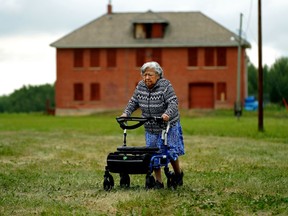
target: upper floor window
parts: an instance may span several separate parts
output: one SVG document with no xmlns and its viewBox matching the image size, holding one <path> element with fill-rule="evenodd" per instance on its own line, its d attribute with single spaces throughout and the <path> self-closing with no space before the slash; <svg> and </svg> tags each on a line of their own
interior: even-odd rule
<svg viewBox="0 0 288 216">
<path fill-rule="evenodd" d="M 212 48 L 208 47 L 210 48 L 205 48 L 205 66 L 215 66 L 214 53 L 214 48 Z"/>
<path fill-rule="evenodd" d="M 163 24 L 161 23 L 153 23 L 152 28 L 152 33 L 151 31 L 152 38 L 163 38 L 164 34 L 164 29 L 165 29 Z"/>
<path fill-rule="evenodd" d="M 90 67 L 99 67 L 100 65 L 100 50 L 98 49 L 90 49 Z"/>
<path fill-rule="evenodd" d="M 116 67 L 116 55 L 117 57 L 116 53 L 116 49 L 112 48 L 111 49 L 107 49 L 107 66 L 110 67 Z"/>
<path fill-rule="evenodd" d="M 162 49 L 160 48 L 139 48 L 137 49 L 136 50 L 136 65 L 137 67 L 141 67 L 145 62 L 150 61 L 155 61 L 159 63 L 161 66 L 162 62 Z"/>
<path fill-rule="evenodd" d="M 227 64 L 226 49 L 225 47 L 220 47 L 218 48 L 217 49 L 217 66 L 226 66 Z"/>
<path fill-rule="evenodd" d="M 159 38 L 163 38 L 164 36 L 164 32 L 166 24 L 164 23 L 135 23 L 134 26 L 134 37 L 137 39 L 144 39 Z"/>
<path fill-rule="evenodd" d="M 141 67 L 144 63 L 146 61 L 145 56 L 146 56 L 145 52 L 145 48 L 140 48 L 136 49 L 136 67 Z"/>
<path fill-rule="evenodd" d="M 153 49 L 152 50 L 152 61 L 156 61 L 157 62 L 161 65 L 162 65 L 162 49 L 160 48 L 155 48 Z"/>
<path fill-rule="evenodd" d="M 216 47 L 218 48 L 208 47 L 210 48 L 205 48 L 205 66 L 226 66 L 227 64 L 227 52 L 225 47 Z"/>
<path fill-rule="evenodd" d="M 198 66 L 198 48 L 188 48 L 188 66 L 190 66 L 194 67 Z"/>
<path fill-rule="evenodd" d="M 74 49 L 74 67 L 83 67 L 84 65 L 83 56 L 84 52 L 83 49 Z"/>
</svg>

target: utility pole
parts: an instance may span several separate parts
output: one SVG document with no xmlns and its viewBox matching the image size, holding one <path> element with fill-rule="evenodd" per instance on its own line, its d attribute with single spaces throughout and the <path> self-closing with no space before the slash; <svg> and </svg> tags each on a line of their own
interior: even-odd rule
<svg viewBox="0 0 288 216">
<path fill-rule="evenodd" d="M 259 102 L 258 111 L 258 131 L 262 132 L 264 131 L 263 120 L 263 76 L 262 57 L 262 23 L 261 4 L 261 0 L 258 0 L 258 104 Z"/>
<path fill-rule="evenodd" d="M 242 47 L 242 40 L 241 42 L 242 36 L 242 21 L 243 15 L 244 14 L 240 13 L 240 24 L 238 40 L 238 57 L 237 74 L 237 95 L 234 110 L 236 117 L 237 115 L 238 120 L 239 118 L 242 114 L 242 110 L 241 95 L 241 63 Z"/>
</svg>

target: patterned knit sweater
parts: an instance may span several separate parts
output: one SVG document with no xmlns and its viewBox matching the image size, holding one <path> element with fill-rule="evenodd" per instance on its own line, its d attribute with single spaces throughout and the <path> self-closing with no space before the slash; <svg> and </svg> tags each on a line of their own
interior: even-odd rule
<svg viewBox="0 0 288 216">
<path fill-rule="evenodd" d="M 167 79 L 161 78 L 156 83 L 152 89 L 148 89 L 143 80 L 139 82 L 131 98 L 128 103 L 126 108 L 124 112 L 129 116 L 137 109 L 140 108 L 142 112 L 142 117 L 161 117 L 165 112 L 170 118 L 170 125 L 174 126 L 179 119 L 178 100 L 174 90 L 171 84 Z M 146 130 L 152 133 L 158 133 L 162 131 L 158 124 L 154 122 L 146 122 L 144 126 Z"/>
</svg>

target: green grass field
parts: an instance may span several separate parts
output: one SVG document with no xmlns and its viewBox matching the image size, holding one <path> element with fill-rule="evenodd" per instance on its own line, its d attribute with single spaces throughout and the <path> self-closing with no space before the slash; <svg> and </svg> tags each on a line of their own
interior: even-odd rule
<svg viewBox="0 0 288 216">
<path fill-rule="evenodd" d="M 181 111 L 186 154 L 180 158 L 184 174 L 184 185 L 176 190 L 167 189 L 161 190 L 144 190 L 145 175 L 131 175 L 131 187 L 127 189 L 120 188 L 118 174 L 113 174 L 116 184 L 113 190 L 109 192 L 103 190 L 103 178 L 107 155 L 122 144 L 122 131 L 114 119 L 120 112 L 105 113 L 83 117 L 56 117 L 39 114 L 0 114 L 0 215 L 135 215 L 288 215 L 288 110 L 274 110 L 264 110 L 264 132 L 258 132 L 258 120 L 257 113 L 244 112 L 242 117 L 238 120 L 233 115 L 233 111 Z M 143 133 L 143 128 L 132 131 L 128 131 L 127 144 L 132 146 L 145 145 Z"/>
</svg>

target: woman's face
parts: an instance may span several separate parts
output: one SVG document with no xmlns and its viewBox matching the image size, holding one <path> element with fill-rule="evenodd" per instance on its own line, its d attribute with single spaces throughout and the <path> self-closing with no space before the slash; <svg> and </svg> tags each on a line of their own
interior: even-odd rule
<svg viewBox="0 0 288 216">
<path fill-rule="evenodd" d="M 159 78 L 159 76 L 155 71 L 153 68 L 147 68 L 142 76 L 144 81 L 146 85 L 149 89 L 153 88 Z"/>
</svg>

